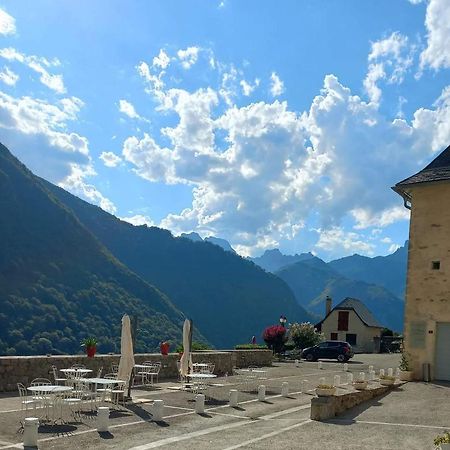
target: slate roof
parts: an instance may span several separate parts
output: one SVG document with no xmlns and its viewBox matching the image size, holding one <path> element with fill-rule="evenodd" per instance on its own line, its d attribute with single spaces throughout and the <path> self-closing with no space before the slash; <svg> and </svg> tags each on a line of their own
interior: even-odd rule
<svg viewBox="0 0 450 450">
<path fill-rule="evenodd" d="M 348 297 L 341 302 L 333 308 L 327 316 L 320 322 L 316 326 L 321 325 L 332 312 L 336 310 L 354 310 L 355 312 L 364 324 L 370 327 L 377 327 L 382 328 L 382 327 L 377 320 L 363 302 L 357 299 Z"/>
<path fill-rule="evenodd" d="M 406 194 L 405 189 L 412 185 L 422 183 L 450 180 L 450 145 L 444 151 L 435 158 L 432 162 L 419 172 L 397 183 L 392 189 L 401 195 Z"/>
</svg>

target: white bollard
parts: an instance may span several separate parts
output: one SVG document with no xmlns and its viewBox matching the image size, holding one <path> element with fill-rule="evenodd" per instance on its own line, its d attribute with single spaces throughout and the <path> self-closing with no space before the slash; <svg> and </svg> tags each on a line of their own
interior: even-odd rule
<svg viewBox="0 0 450 450">
<path fill-rule="evenodd" d="M 297 358 L 295 361 L 295 367 L 299 367 L 299 361 Z"/>
<path fill-rule="evenodd" d="M 360 372 L 359 375 L 359 381 L 365 381 L 365 374 L 364 372 Z"/>
<path fill-rule="evenodd" d="M 318 363 L 318 369 L 321 370 L 322 370 L 323 366 L 323 365 L 322 361 L 318 361 L 317 365 Z"/>
<path fill-rule="evenodd" d="M 109 430 L 109 407 L 98 407 L 97 418 L 97 431 L 100 432 L 108 432 Z"/>
<path fill-rule="evenodd" d="M 393 370 L 392 368 L 388 368 L 387 371 L 387 375 L 392 377 L 393 375 Z"/>
<path fill-rule="evenodd" d="M 369 373 L 369 381 L 374 381 L 375 379 L 375 371 L 373 370 L 372 369 Z"/>
<path fill-rule="evenodd" d="M 353 383 L 353 379 L 354 379 L 353 373 L 349 372 L 348 375 L 348 384 L 352 384 Z"/>
<path fill-rule="evenodd" d="M 258 386 L 258 401 L 265 401 L 266 388 L 265 385 L 262 385 Z"/>
<path fill-rule="evenodd" d="M 396 368 L 395 373 L 396 378 L 399 378 L 400 374 L 400 369 L 398 368 Z"/>
<path fill-rule="evenodd" d="M 204 414 L 205 410 L 205 395 L 203 394 L 197 394 L 195 398 L 195 412 L 198 414 Z"/>
<path fill-rule="evenodd" d="M 348 365 L 349 364 L 345 363 L 343 365 L 343 369 L 346 373 L 348 370 Z"/>
<path fill-rule="evenodd" d="M 325 379 L 326 378 L 322 377 L 320 378 L 319 379 L 319 385 L 324 385 L 325 383 Z"/>
<path fill-rule="evenodd" d="M 238 405 L 238 391 L 234 389 L 231 389 L 229 395 L 230 406 L 233 407 L 237 407 Z"/>
<path fill-rule="evenodd" d="M 302 393 L 306 393 L 308 389 L 307 388 L 308 384 L 308 380 L 302 380 L 301 385 L 301 391 Z"/>
<path fill-rule="evenodd" d="M 163 418 L 164 402 L 163 400 L 155 400 L 153 404 L 152 413 L 152 417 L 153 421 L 158 422 L 162 421 Z"/>
<path fill-rule="evenodd" d="M 341 377 L 339 375 L 335 375 L 334 378 L 334 383 L 333 383 L 335 387 L 336 387 L 340 386 L 341 382 Z"/>
<path fill-rule="evenodd" d="M 380 369 L 379 374 L 380 378 L 381 377 L 385 375 L 385 370 L 384 369 Z"/>
<path fill-rule="evenodd" d="M 40 419 L 31 417 L 29 418 L 25 418 L 24 425 L 24 430 L 23 447 L 37 447 L 39 420 Z"/>
<path fill-rule="evenodd" d="M 281 386 L 281 396 L 284 397 L 288 397 L 289 395 L 289 386 L 288 382 L 283 382 Z"/>
<path fill-rule="evenodd" d="M 369 372 L 373 371 L 373 365 L 369 365 Z"/>
</svg>

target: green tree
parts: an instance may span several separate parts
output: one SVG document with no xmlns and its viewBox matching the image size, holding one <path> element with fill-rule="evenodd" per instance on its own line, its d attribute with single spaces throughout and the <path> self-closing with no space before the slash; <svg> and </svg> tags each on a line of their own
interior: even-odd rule
<svg viewBox="0 0 450 450">
<path fill-rule="evenodd" d="M 291 324 L 290 329 L 290 337 L 294 343 L 296 348 L 302 349 L 313 346 L 319 343 L 324 340 L 323 334 L 317 331 L 311 323 L 307 322 L 301 323 L 295 323 Z"/>
</svg>

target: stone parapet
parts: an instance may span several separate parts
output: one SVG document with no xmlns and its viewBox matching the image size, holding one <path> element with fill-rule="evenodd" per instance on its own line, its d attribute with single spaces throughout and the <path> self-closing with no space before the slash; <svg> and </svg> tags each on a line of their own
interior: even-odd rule
<svg viewBox="0 0 450 450">
<path fill-rule="evenodd" d="M 53 381 L 52 365 L 56 366 L 58 370 L 64 368 L 68 368 L 75 364 L 82 364 L 92 370 L 94 375 L 102 367 L 102 374 L 111 373 L 111 364 L 119 364 L 120 355 L 105 355 L 99 354 L 92 358 L 82 355 L 21 356 L 10 356 L 0 357 L 0 392 L 17 390 L 17 383 L 21 383 L 27 386 L 35 378 L 47 378 Z M 272 352 L 268 350 L 228 350 L 223 351 L 205 351 L 193 352 L 193 362 L 203 362 L 215 364 L 215 374 L 220 376 L 233 373 L 233 368 L 238 368 L 252 366 L 270 366 L 272 362 Z M 172 353 L 166 356 L 154 353 L 150 354 L 135 354 L 135 364 L 141 364 L 146 361 L 161 362 L 161 370 L 159 379 L 176 379 L 178 375 L 177 361 L 181 357 L 176 353 Z M 59 372 L 57 376 L 61 377 L 63 373 Z"/>
</svg>

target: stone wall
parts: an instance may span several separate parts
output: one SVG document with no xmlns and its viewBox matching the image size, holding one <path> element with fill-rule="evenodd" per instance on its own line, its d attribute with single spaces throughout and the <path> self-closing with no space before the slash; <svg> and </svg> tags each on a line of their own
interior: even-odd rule
<svg viewBox="0 0 450 450">
<path fill-rule="evenodd" d="M 102 367 L 103 375 L 110 372 L 112 363 L 119 364 L 120 355 L 97 355 L 93 358 L 88 358 L 84 355 L 62 355 L 60 356 L 32 356 L 0 357 L 0 392 L 17 390 L 17 383 L 21 383 L 27 386 L 35 378 L 47 378 L 53 381 L 51 366 L 55 366 L 59 369 L 70 367 L 75 364 L 82 364 L 93 371 L 94 375 Z M 272 364 L 272 352 L 268 350 L 232 350 L 230 351 L 202 351 L 193 353 L 193 362 L 206 362 L 215 364 L 215 375 L 233 374 L 233 368 L 247 367 L 251 365 L 260 366 L 268 366 Z M 177 361 L 180 359 L 178 354 L 173 353 L 166 356 L 159 354 L 135 354 L 135 363 L 140 364 L 146 361 L 161 362 L 160 379 L 174 379 L 178 377 Z M 58 376 L 63 376 L 59 371 Z"/>
<path fill-rule="evenodd" d="M 315 397 L 311 399 L 311 411 L 310 418 L 313 420 L 321 421 L 329 419 L 373 398 L 379 397 L 386 394 L 391 390 L 399 387 L 399 383 L 392 386 L 381 386 L 381 385 L 363 390 L 343 393 L 328 397 Z M 400 385 L 405 383 L 400 382 Z"/>
</svg>

